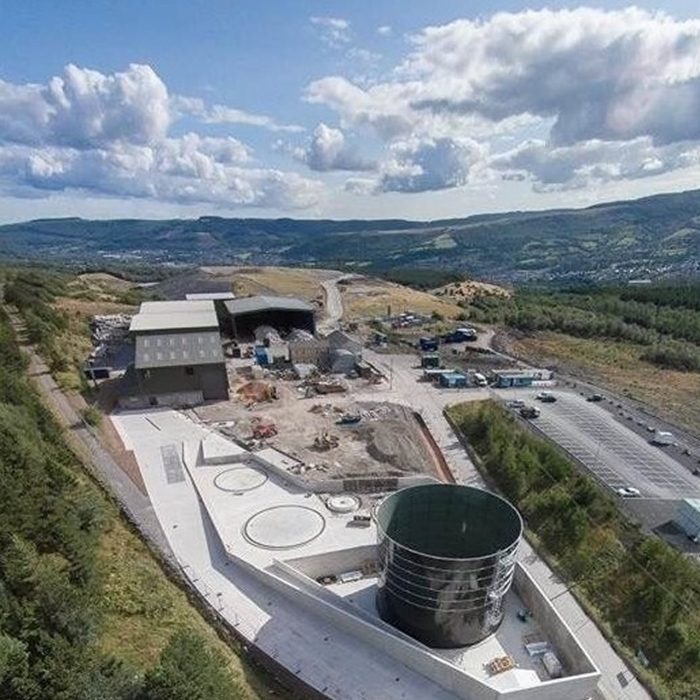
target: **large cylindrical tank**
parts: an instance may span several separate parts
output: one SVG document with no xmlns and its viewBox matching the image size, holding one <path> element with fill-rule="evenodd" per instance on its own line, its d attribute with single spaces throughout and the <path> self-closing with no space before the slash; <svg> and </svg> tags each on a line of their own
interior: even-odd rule
<svg viewBox="0 0 700 700">
<path fill-rule="evenodd" d="M 381 618 L 431 647 L 452 648 L 474 644 L 494 632 L 503 618 L 502 601 L 512 582 L 517 548 L 522 534 L 522 520 L 517 510 L 504 499 L 492 493 L 472 487 L 447 484 L 428 484 L 403 489 L 387 497 L 378 507 L 375 516 L 377 522 L 380 568 L 377 598 L 377 605 Z"/>
</svg>

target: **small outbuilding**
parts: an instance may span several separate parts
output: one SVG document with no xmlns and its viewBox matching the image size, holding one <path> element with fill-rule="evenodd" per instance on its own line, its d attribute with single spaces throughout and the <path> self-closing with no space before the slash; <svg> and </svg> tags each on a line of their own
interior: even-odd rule
<svg viewBox="0 0 700 700">
<path fill-rule="evenodd" d="M 696 498 L 686 498 L 681 501 L 675 520 L 676 524 L 684 531 L 689 538 L 696 540 L 700 540 L 700 499 Z"/>
</svg>

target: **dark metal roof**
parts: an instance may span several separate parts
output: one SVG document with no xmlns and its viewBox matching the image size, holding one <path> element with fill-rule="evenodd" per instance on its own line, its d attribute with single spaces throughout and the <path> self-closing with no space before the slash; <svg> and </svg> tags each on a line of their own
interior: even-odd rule
<svg viewBox="0 0 700 700">
<path fill-rule="evenodd" d="M 274 310 L 303 311 L 313 313 L 315 307 L 304 301 L 296 298 L 277 296 L 251 296 L 253 297 L 240 298 L 224 301 L 228 314 L 235 315 L 265 311 Z"/>
<path fill-rule="evenodd" d="M 177 366 L 189 366 L 224 362 L 220 337 L 218 331 L 202 331 L 198 332 L 168 333 L 150 335 L 137 335 L 135 342 L 135 368 L 140 369 Z"/>
</svg>

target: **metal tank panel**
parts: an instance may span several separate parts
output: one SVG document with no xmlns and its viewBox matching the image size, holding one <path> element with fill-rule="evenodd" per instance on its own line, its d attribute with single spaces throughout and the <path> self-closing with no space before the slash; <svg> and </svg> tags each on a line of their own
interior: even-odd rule
<svg viewBox="0 0 700 700">
<path fill-rule="evenodd" d="M 406 488 L 387 497 L 378 507 L 376 513 L 380 570 L 376 605 L 382 618 L 430 647 L 453 648 L 475 644 L 496 631 L 503 617 L 502 602 L 512 582 L 517 549 L 522 533 L 522 520 L 517 510 L 501 497 L 478 488 L 445 484 L 431 484 Z"/>
</svg>

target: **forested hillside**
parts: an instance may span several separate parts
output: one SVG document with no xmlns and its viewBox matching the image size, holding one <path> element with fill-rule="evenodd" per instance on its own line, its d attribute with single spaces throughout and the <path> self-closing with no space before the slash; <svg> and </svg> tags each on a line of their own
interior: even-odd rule
<svg viewBox="0 0 700 700">
<path fill-rule="evenodd" d="M 133 535 L 121 523 L 114 507 L 85 475 L 53 419 L 41 403 L 25 376 L 26 365 L 4 311 L 0 311 L 0 540 L 0 699 L 5 700 L 227 700 L 259 697 L 231 673 L 231 660 L 218 649 L 223 646 L 185 603 Z M 39 312 L 36 326 L 54 321 Z"/>
<path fill-rule="evenodd" d="M 468 317 L 474 321 L 497 323 L 526 332 L 553 331 L 584 338 L 626 341 L 644 347 L 639 358 L 657 366 L 684 371 L 700 372 L 700 283 L 679 283 L 652 286 L 628 287 L 577 288 L 561 292 L 523 290 L 511 297 L 483 296 L 476 298 L 468 306 Z"/>
<path fill-rule="evenodd" d="M 637 276 L 694 275 L 700 268 L 700 190 L 682 193 L 661 195 L 633 201 L 609 203 L 583 209 L 505 213 L 427 222 L 396 220 L 352 220 L 234 219 L 211 216 L 188 220 L 114 220 L 50 219 L 0 226 L 0 255 L 6 258 L 39 260 L 47 258 L 72 264 L 154 263 L 158 262 L 311 265 L 355 269 L 370 273 L 407 268 L 431 268 L 451 271 L 463 276 L 503 281 L 537 281 L 571 279 L 622 280 Z"/>
</svg>

